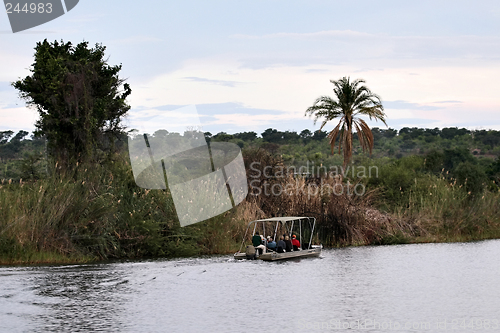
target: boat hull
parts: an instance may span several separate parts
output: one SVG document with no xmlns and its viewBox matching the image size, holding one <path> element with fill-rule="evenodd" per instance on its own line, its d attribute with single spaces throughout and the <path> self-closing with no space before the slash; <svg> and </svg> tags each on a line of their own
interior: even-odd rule
<svg viewBox="0 0 500 333">
<path fill-rule="evenodd" d="M 234 254 L 234 259 L 240 260 L 247 259 L 247 256 L 245 252 L 238 252 Z"/>
<path fill-rule="evenodd" d="M 300 258 L 313 257 L 317 257 L 321 254 L 322 246 L 318 246 L 310 249 L 297 251 L 287 252 L 282 253 L 272 252 L 268 252 L 255 257 L 255 259 L 260 259 L 266 261 L 274 261 L 291 259 Z M 234 254 L 234 259 L 241 260 L 248 259 L 247 254 L 243 252 L 239 252 Z"/>
<path fill-rule="evenodd" d="M 318 257 L 321 253 L 321 247 L 316 247 L 318 248 L 313 248 L 305 250 L 288 252 L 282 253 L 272 252 L 264 253 L 257 258 L 265 261 L 274 261 L 292 259 L 299 258 L 314 257 Z"/>
</svg>

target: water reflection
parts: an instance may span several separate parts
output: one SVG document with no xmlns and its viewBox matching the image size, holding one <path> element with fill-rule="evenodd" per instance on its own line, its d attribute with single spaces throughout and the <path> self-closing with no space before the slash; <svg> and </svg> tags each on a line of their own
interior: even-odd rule
<svg viewBox="0 0 500 333">
<path fill-rule="evenodd" d="M 0 267 L 0 332 L 25 331 L 45 332 L 49 331 L 190 332 L 247 332 L 251 330 L 278 330 L 298 332 L 321 332 L 342 328 L 333 324 L 363 322 L 425 324 L 430 326 L 401 328 L 397 332 L 440 332 L 438 324 L 448 321 L 448 328 L 456 332 L 464 332 L 482 330 L 449 326 L 455 320 L 490 320 L 491 329 L 500 318 L 498 279 L 500 266 L 497 255 L 500 251 L 500 240 L 464 244 L 430 244 L 395 246 L 366 247 L 326 250 L 321 257 L 277 263 L 258 261 L 235 261 L 229 256 L 175 260 L 164 260 L 87 265 L 43 267 Z M 363 332 L 381 332 L 389 330 L 374 326 L 361 328 Z"/>
<path fill-rule="evenodd" d="M 128 285 L 128 273 L 116 265 L 78 265 L 72 266 L 21 268 L 0 269 L 0 278 L 2 285 L 0 296 L 1 322 L 14 331 L 22 331 L 26 330 L 43 332 L 80 331 L 123 331 L 125 326 L 116 315 L 122 312 L 127 301 L 127 296 L 130 292 Z"/>
<path fill-rule="evenodd" d="M 35 276 L 32 281 L 34 294 L 39 298 L 43 299 L 42 307 L 47 310 L 44 314 L 36 318 L 40 325 L 40 331 L 64 331 L 71 327 L 71 331 L 93 331 L 97 330 L 120 331 L 124 328 L 122 324 L 117 318 L 117 314 L 123 312 L 124 306 L 127 301 L 126 297 L 129 292 L 127 284 L 129 282 L 127 278 L 128 273 L 113 266 L 100 265 L 102 266 L 83 266 L 65 267 L 49 269 Z"/>
</svg>

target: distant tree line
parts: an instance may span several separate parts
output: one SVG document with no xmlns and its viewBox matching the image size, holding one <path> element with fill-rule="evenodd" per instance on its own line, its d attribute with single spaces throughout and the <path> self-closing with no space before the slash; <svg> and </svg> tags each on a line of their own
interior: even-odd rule
<svg viewBox="0 0 500 333">
<path fill-rule="evenodd" d="M 422 140 L 427 143 L 435 142 L 438 138 L 452 140 L 458 137 L 469 136 L 474 143 L 482 144 L 492 148 L 500 146 L 500 131 L 494 130 L 470 130 L 463 128 L 451 127 L 439 129 L 417 128 L 402 127 L 399 131 L 391 128 L 385 129 L 374 127 L 372 130 L 376 145 L 381 143 L 383 139 L 391 139 L 397 137 L 402 139 L 401 147 L 412 149 L 412 144 L 407 142 L 415 140 Z M 305 144 L 316 141 L 321 141 L 325 139 L 327 135 L 327 131 L 312 131 L 305 129 L 299 133 L 295 131 L 281 131 L 271 128 L 269 128 L 260 134 L 260 139 L 257 133 L 253 131 L 230 134 L 224 132 L 220 132 L 214 135 L 209 132 L 205 132 L 205 136 L 208 141 L 235 141 L 252 142 L 258 139 L 264 142 L 281 145 L 290 144 Z M 35 147 L 39 147 L 45 145 L 45 139 L 31 135 L 31 139 L 26 139 L 29 132 L 22 130 L 18 131 L 14 136 L 14 131 L 8 130 L 6 131 L 0 131 L 0 160 L 6 160 L 20 158 L 19 153 L 28 142 L 32 142 Z M 153 135 L 159 135 L 164 132 L 168 131 L 160 130 Z M 358 139 L 355 133 L 353 138 Z M 126 141 L 123 137 L 121 141 Z"/>
<path fill-rule="evenodd" d="M 494 130 L 469 130 L 465 128 L 449 127 L 440 129 L 436 128 L 433 129 L 412 127 L 402 127 L 399 131 L 393 128 L 383 129 L 375 127 L 372 130 L 374 136 L 375 142 L 383 138 L 391 139 L 397 136 L 401 137 L 405 140 L 409 140 L 422 139 L 427 142 L 432 142 L 439 138 L 451 140 L 458 136 L 468 135 L 476 142 L 493 147 L 500 145 L 500 131 Z M 307 143 L 311 141 L 320 141 L 326 138 L 327 132 L 322 130 L 316 131 L 312 131 L 305 129 L 299 133 L 295 131 L 281 131 L 271 128 L 269 128 L 260 134 L 263 141 L 276 144 Z M 230 134 L 224 132 L 220 132 L 214 135 L 209 132 L 205 132 L 205 136 L 211 140 L 218 141 L 227 141 L 235 139 L 239 139 L 245 141 L 252 141 L 258 139 L 258 135 L 255 131 Z M 357 138 L 356 133 L 353 137 Z"/>
<path fill-rule="evenodd" d="M 40 150 L 40 148 L 45 146 L 45 140 L 42 138 L 33 136 L 32 134 L 31 139 L 25 139 L 29 132 L 22 130 L 18 131 L 14 136 L 14 131 L 9 130 L 5 131 L 0 131 L 0 161 L 20 159 L 23 158 L 24 154 L 29 151 L 34 150 Z"/>
<path fill-rule="evenodd" d="M 467 182 L 469 188 L 475 183 L 477 191 L 486 180 L 493 181 L 496 186 L 500 185 L 500 131 L 492 130 L 470 130 L 454 127 L 439 129 L 412 128 L 404 127 L 398 131 L 391 128 L 387 129 L 373 128 L 375 143 L 374 157 L 390 156 L 399 159 L 405 156 L 418 154 L 425 160 L 424 169 L 438 175 L 449 171 L 449 175 Z M 209 132 L 204 133 L 207 141 L 230 141 L 237 144 L 242 148 L 251 147 L 260 147 L 273 154 L 279 153 L 286 164 L 301 165 L 309 161 L 317 163 L 335 164 L 339 155 L 331 156 L 326 138 L 327 132 L 304 130 L 299 133 L 292 131 L 281 131 L 270 128 L 262 132 L 260 136 L 254 131 L 230 134 L 222 132 L 213 135 Z M 0 131 L 0 178 L 38 178 L 42 175 L 44 166 L 43 160 L 46 156 L 46 142 L 45 138 L 32 135 L 28 137 L 28 132 L 23 130 L 17 131 Z M 125 134 L 119 141 L 118 149 L 126 154 L 127 142 Z M 162 130 L 157 130 L 153 136 L 180 135 Z M 484 150 L 473 147 L 485 147 L 491 150 L 485 155 Z M 485 159 L 479 160 L 473 155 L 484 155 Z"/>
</svg>

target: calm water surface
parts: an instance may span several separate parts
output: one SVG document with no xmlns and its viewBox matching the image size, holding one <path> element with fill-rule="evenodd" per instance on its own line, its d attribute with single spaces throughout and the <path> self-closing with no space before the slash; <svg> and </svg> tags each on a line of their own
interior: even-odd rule
<svg viewBox="0 0 500 333">
<path fill-rule="evenodd" d="M 83 332 L 94 331 L 127 332 L 331 332 L 343 330 L 366 332 L 500 332 L 500 240 L 473 243 L 445 244 L 428 244 L 353 248 L 325 250 L 320 258 L 282 262 L 234 261 L 231 256 L 188 259 L 59 266 L 17 267 L 0 267 L 0 332 Z"/>
</svg>

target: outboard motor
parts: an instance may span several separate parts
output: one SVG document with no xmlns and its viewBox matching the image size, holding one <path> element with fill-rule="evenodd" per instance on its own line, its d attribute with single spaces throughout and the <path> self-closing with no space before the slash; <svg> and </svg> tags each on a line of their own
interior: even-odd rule
<svg viewBox="0 0 500 333">
<path fill-rule="evenodd" d="M 246 258 L 250 260 L 256 259 L 256 248 L 252 245 L 247 245 L 246 248 Z"/>
</svg>

